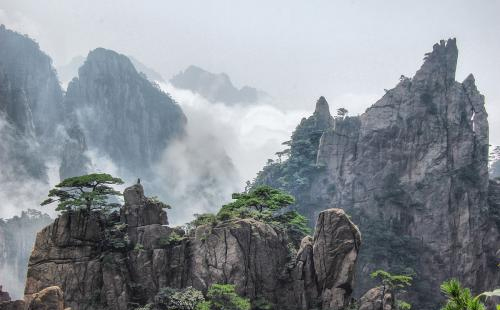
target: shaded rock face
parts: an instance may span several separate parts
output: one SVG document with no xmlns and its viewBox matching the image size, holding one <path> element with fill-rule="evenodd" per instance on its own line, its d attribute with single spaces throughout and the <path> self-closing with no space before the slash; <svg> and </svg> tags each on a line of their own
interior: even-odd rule
<svg viewBox="0 0 500 310">
<path fill-rule="evenodd" d="M 119 167 L 134 172 L 144 169 L 151 169 L 151 163 L 157 161 L 170 140 L 183 135 L 186 119 L 180 107 L 167 95 L 143 76 L 139 74 L 126 56 L 102 48 L 98 48 L 90 52 L 79 72 L 78 76 L 69 83 L 64 103 L 71 112 L 75 114 L 84 133 L 89 146 L 110 157 Z"/>
<path fill-rule="evenodd" d="M 347 305 L 352 289 L 353 273 L 360 242 L 359 231 L 342 210 L 332 209 L 321 212 L 317 235 L 304 238 L 298 253 L 293 249 L 286 235 L 267 224 L 250 219 L 233 220 L 220 223 L 215 226 L 199 226 L 186 237 L 181 229 L 165 226 L 167 218 L 164 210 L 155 207 L 148 198 L 144 197 L 142 186 L 138 184 L 125 190 L 125 204 L 121 211 L 121 219 L 116 225 L 127 224 L 127 238 L 130 243 L 126 248 L 111 248 L 107 246 L 109 236 L 106 232 L 110 220 L 96 213 L 86 214 L 82 211 L 64 214 L 38 234 L 36 243 L 30 260 L 25 293 L 27 297 L 46 287 L 56 285 L 62 288 L 66 305 L 74 309 L 131 309 L 153 301 L 156 294 L 162 287 L 182 288 L 192 286 L 205 292 L 212 283 L 235 283 L 238 292 L 251 299 L 264 298 L 275 305 L 275 309 L 339 309 Z M 173 232 L 184 237 L 180 240 L 169 239 Z"/>
<path fill-rule="evenodd" d="M 488 124 L 483 97 L 476 88 L 472 74 L 461 83 L 454 81 L 458 52 L 455 39 L 434 45 L 432 52 L 427 54 L 423 65 L 412 79 L 403 77 L 395 88 L 388 90 L 384 96 L 359 117 L 336 117 L 330 127 L 323 131 L 316 154 L 316 171 L 311 174 L 309 186 L 295 194 L 301 210 L 305 209 L 311 218 L 326 206 L 344 209 L 359 224 L 365 239 L 358 264 L 356 296 L 374 286 L 367 274 L 380 268 L 399 273 L 416 272 L 411 299 L 416 308 L 433 308 L 441 299 L 438 288 L 441 282 L 455 276 L 477 293 L 499 285 L 500 277 L 496 252 L 500 247 L 500 237 L 492 216 L 499 208 L 487 200 L 496 200 L 494 191 L 488 191 Z M 271 174 L 264 174 L 275 183 L 277 179 Z M 293 154 L 283 165 L 293 160 Z"/>
<path fill-rule="evenodd" d="M 40 50 L 38 44 L 27 37 L 7 29 L 1 24 L 0 29 L 0 137 L 2 141 L 0 148 L 0 157 L 7 171 L 2 171 L 0 177 L 10 174 L 17 176 L 32 177 L 42 180 L 46 178 L 46 169 L 44 159 L 46 155 L 54 153 L 52 149 L 44 147 L 54 134 L 57 122 L 60 118 L 60 113 L 63 94 L 50 58 Z"/>
<path fill-rule="evenodd" d="M 269 96 L 263 92 L 251 87 L 245 86 L 238 90 L 232 83 L 229 77 L 225 73 L 217 74 L 208 72 L 196 66 L 189 66 L 186 70 L 174 76 L 170 81 L 170 82 L 175 88 L 186 89 L 199 94 L 211 102 L 221 102 L 231 105 L 239 103 L 256 103 L 259 99 L 263 99 Z"/>
</svg>

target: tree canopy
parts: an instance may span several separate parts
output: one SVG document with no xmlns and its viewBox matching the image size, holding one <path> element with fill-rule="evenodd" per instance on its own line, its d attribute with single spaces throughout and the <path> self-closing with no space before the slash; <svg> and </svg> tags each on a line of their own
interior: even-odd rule
<svg viewBox="0 0 500 310">
<path fill-rule="evenodd" d="M 250 310 L 251 306 L 249 299 L 244 298 L 240 296 L 236 293 L 234 285 L 226 284 L 212 284 L 207 293 L 207 301 L 203 302 L 198 305 L 197 310 Z"/>
<path fill-rule="evenodd" d="M 288 234 L 293 240 L 298 241 L 307 234 L 310 233 L 306 218 L 294 210 L 283 211 L 295 202 L 295 199 L 290 195 L 284 192 L 266 185 L 259 185 L 247 192 L 239 193 L 235 193 L 231 196 L 235 201 L 223 206 L 217 215 L 217 219 L 222 221 L 234 218 L 253 218 L 287 230 Z M 202 219 L 207 219 L 206 214 Z M 196 220 L 200 221 L 201 217 Z"/>
<path fill-rule="evenodd" d="M 369 275 L 373 278 L 380 280 L 382 285 L 382 289 L 381 304 L 383 309 L 384 307 L 385 295 L 389 290 L 393 295 L 394 300 L 398 308 L 404 310 L 409 310 L 411 307 L 411 305 L 405 301 L 396 299 L 396 293 L 406 287 L 411 285 L 413 278 L 408 275 L 395 275 L 388 272 L 384 270 L 376 270 Z"/>
<path fill-rule="evenodd" d="M 49 191 L 48 198 L 41 203 L 42 206 L 57 202 L 57 211 L 67 211 L 79 209 L 86 209 L 87 211 L 96 210 L 102 210 L 118 206 L 113 197 L 123 195 L 111 186 L 123 184 L 123 180 L 104 173 L 96 173 L 76 177 L 72 177 L 64 180 Z"/>
</svg>

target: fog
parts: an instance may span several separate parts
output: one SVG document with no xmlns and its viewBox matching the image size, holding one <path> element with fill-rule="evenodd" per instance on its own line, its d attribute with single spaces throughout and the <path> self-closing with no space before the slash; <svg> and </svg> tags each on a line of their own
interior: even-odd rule
<svg viewBox="0 0 500 310">
<path fill-rule="evenodd" d="M 84 1 L 70 0 L 66 1 L 0 0 L 0 22 L 36 39 L 57 65 L 64 65 L 77 55 L 86 55 L 89 50 L 99 46 L 113 49 L 136 58 L 152 67 L 167 79 L 194 63 L 209 71 L 227 73 L 237 85 L 251 85 L 268 92 L 276 99 L 276 104 L 286 109 L 297 108 L 308 109 L 311 102 L 321 94 L 331 102 L 349 97 L 370 99 L 383 95 L 383 88 L 393 88 L 401 74 L 411 76 L 417 69 L 425 52 L 430 51 L 434 42 L 451 37 L 457 37 L 460 51 L 457 79 L 461 82 L 470 72 L 474 73 L 479 88 L 486 97 L 491 124 L 492 144 L 500 144 L 499 106 L 500 94 L 496 77 L 500 69 L 500 41 L 498 37 L 500 22 L 497 16 L 500 11 L 500 2 L 495 0 L 477 2 L 464 0 L 424 1 L 362 1 L 358 0 L 332 1 L 327 0 L 307 1 L 292 0 L 235 2 L 226 0 L 204 1 L 152 1 L 144 2 L 128 0 Z M 337 104 L 346 106 L 350 110 L 363 110 L 374 101 L 355 100 Z"/>
</svg>

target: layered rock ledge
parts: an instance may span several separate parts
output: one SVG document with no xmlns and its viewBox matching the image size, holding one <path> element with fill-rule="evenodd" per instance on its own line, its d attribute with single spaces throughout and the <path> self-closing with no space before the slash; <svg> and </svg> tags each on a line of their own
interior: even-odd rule
<svg viewBox="0 0 500 310">
<path fill-rule="evenodd" d="M 234 283 L 238 293 L 251 299 L 264 298 L 278 309 L 341 309 L 349 304 L 352 290 L 355 266 L 361 241 L 359 230 L 341 209 L 329 209 L 320 213 L 314 237 L 309 236 L 304 238 L 299 249 L 294 249 L 285 233 L 267 224 L 251 219 L 234 219 L 214 225 L 201 225 L 186 235 L 177 228 L 167 227 L 167 213 L 152 200 L 145 197 L 142 186 L 138 184 L 124 190 L 125 204 L 119 213 L 105 217 L 101 214 L 81 211 L 64 213 L 51 224 L 38 233 L 36 243 L 30 260 L 25 293 L 27 300 L 33 300 L 33 294 L 47 287 L 58 285 L 64 293 L 64 304 L 74 310 L 87 309 L 132 309 L 152 301 L 160 288 L 167 287 L 180 288 L 191 286 L 204 292 L 214 283 Z M 123 239 L 130 243 L 126 248 L 115 247 Z M 126 225 L 126 234 L 121 235 L 115 232 Z"/>
</svg>

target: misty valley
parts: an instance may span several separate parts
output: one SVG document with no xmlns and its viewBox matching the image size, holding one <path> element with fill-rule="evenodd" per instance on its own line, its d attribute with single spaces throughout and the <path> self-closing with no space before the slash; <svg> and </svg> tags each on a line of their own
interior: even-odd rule
<svg viewBox="0 0 500 310">
<path fill-rule="evenodd" d="M 18 32 L 0 8 L 0 13 L 0 68 L 0 310 L 350 310 L 473 310 L 500 309 L 500 146 L 492 145 L 496 115 L 493 107 L 489 123 L 485 96 L 480 91 L 484 80 L 469 73 L 459 80 L 461 38 L 443 39 L 414 55 L 402 55 L 394 64 L 413 70 L 412 76 L 398 75 L 399 79 L 372 102 L 363 102 L 364 113 L 336 99 L 330 103 L 322 88 L 301 107 L 281 106 L 271 90 L 251 85 L 238 86 L 228 74 L 192 63 L 168 78 L 146 60 L 111 48 L 95 46 L 85 55 L 73 55 L 68 63 L 56 66 L 35 35 Z M 167 53 L 160 58 L 166 63 L 173 61 Z M 296 83 L 291 93 L 308 84 Z M 196 62 L 198 54 L 187 54 Z"/>
</svg>

